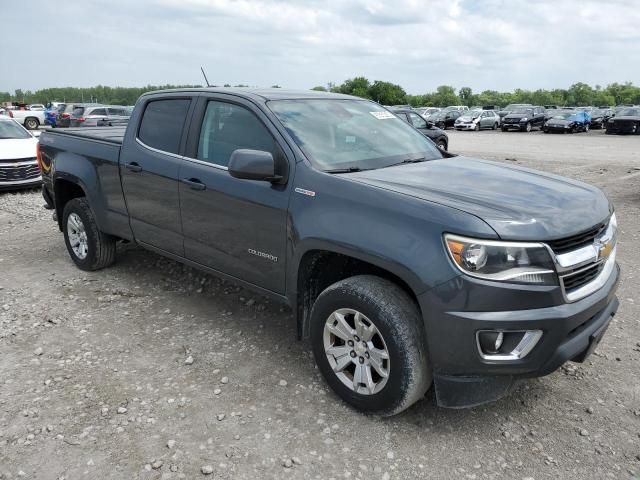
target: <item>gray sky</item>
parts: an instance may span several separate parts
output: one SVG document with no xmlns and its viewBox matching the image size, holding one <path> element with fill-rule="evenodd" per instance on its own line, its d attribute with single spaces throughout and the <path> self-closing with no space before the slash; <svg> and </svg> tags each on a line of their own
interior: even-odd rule
<svg viewBox="0 0 640 480">
<path fill-rule="evenodd" d="M 201 84 L 200 64 L 204 66 L 211 83 L 247 84 L 264 87 L 274 85 L 304 89 L 361 75 L 400 84 L 411 94 L 429 92 L 439 85 L 470 86 L 474 91 L 549 88 L 565 88 L 578 81 L 602 85 L 627 81 L 640 82 L 640 6 L 636 0 L 452 0 L 444 1 L 412 0 L 11 0 L 2 0 L 2 35 L 4 48 L 0 49 L 0 91 L 61 86 L 139 86 L 149 84 Z"/>
</svg>

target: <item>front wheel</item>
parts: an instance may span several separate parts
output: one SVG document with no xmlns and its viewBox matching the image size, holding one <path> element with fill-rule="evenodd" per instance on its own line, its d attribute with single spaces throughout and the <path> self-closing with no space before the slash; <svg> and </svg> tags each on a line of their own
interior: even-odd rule
<svg viewBox="0 0 640 480">
<path fill-rule="evenodd" d="M 590 128 L 589 124 L 585 124 L 584 127 L 584 132 L 586 133 L 588 132 Z"/>
<path fill-rule="evenodd" d="M 532 128 L 532 124 L 530 122 L 526 122 L 528 123 L 526 124 L 523 130 L 527 132 L 531 132 Z"/>
<path fill-rule="evenodd" d="M 311 314 L 311 340 L 316 363 L 332 390 L 346 402 L 364 412 L 387 416 L 397 414 L 422 398 L 430 386 L 432 377 L 428 364 L 423 323 L 418 307 L 405 291 L 391 281 L 376 276 L 362 275 L 345 279 L 330 286 L 320 294 L 314 304 Z"/>
<path fill-rule="evenodd" d="M 480 131 L 480 125 L 481 124 L 477 123 L 474 128 L 474 130 L 477 131 L 475 132 Z"/>
<path fill-rule="evenodd" d="M 24 126 L 29 130 L 34 130 L 38 128 L 39 124 L 39 123 L 38 119 L 31 117 L 25 119 Z"/>
<path fill-rule="evenodd" d="M 498 128 L 498 124 L 497 122 L 493 124 L 492 129 L 492 130 L 496 130 Z"/>
<path fill-rule="evenodd" d="M 97 226 L 94 215 L 85 197 L 71 199 L 64 207 L 62 222 L 64 238 L 67 249 L 72 259 L 78 268 L 88 271 L 92 271 L 104 268 L 114 263 L 116 250 L 116 239 L 111 236 L 100 231 Z"/>
<path fill-rule="evenodd" d="M 447 142 L 443 139 L 441 139 L 437 141 L 436 144 L 438 148 L 444 151 L 447 151 Z"/>
</svg>

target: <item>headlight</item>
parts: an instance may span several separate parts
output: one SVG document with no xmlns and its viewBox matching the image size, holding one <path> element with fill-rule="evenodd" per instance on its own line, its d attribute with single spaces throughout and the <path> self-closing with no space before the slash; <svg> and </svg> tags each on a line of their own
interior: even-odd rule
<svg viewBox="0 0 640 480">
<path fill-rule="evenodd" d="M 473 239 L 447 234 L 445 240 L 448 251 L 455 265 L 465 274 L 487 280 L 515 283 L 542 285 L 557 285 L 557 276 L 549 250 L 543 244 L 535 243 L 504 242 L 498 241 Z"/>
<path fill-rule="evenodd" d="M 528 119 L 527 117 L 524 117 L 520 119 L 521 122 L 525 122 L 529 120 Z"/>
</svg>

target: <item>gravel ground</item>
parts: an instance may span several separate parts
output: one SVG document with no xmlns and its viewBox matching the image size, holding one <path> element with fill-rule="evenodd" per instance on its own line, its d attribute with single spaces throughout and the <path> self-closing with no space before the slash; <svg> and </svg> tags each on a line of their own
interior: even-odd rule
<svg viewBox="0 0 640 480">
<path fill-rule="evenodd" d="M 318 375 L 308 344 L 296 340 L 290 311 L 244 289 L 131 246 L 121 246 L 116 266 L 100 272 L 84 273 L 74 267 L 38 191 L 0 195 L 0 479 L 27 478 L 35 479 L 314 478 L 407 479 L 411 478 L 530 479 L 638 478 L 640 470 L 640 298 L 637 293 L 640 260 L 640 138 L 603 136 L 599 131 L 571 136 L 488 132 L 449 132 L 451 151 L 533 167 L 591 182 L 605 189 L 616 205 L 621 229 L 619 255 L 624 277 L 619 290 L 621 308 L 597 352 L 584 364 L 567 364 L 551 376 L 525 381 L 509 398 L 467 411 L 436 408 L 432 393 L 401 415 L 387 419 L 359 415 L 339 401 Z"/>
</svg>

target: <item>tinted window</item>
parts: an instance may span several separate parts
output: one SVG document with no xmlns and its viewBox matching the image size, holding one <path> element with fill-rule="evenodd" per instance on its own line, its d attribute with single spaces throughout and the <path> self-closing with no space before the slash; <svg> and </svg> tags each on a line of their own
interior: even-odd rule
<svg viewBox="0 0 640 480">
<path fill-rule="evenodd" d="M 102 116 L 106 116 L 106 109 L 102 108 L 98 108 L 100 109 L 94 109 L 90 111 L 89 111 L 88 115 Z M 75 115 L 75 110 L 74 113 Z"/>
<path fill-rule="evenodd" d="M 190 100 L 184 99 L 170 99 L 168 100 L 160 100 L 149 102 L 146 107 L 142 118 L 138 134 L 138 137 L 145 145 L 167 152 L 178 154 L 182 132 L 188 109 L 190 104 Z"/>
<path fill-rule="evenodd" d="M 426 122 L 423 118 L 418 115 L 414 113 L 410 113 L 407 115 L 409 115 L 411 122 L 415 128 L 426 128 Z"/>
<path fill-rule="evenodd" d="M 275 157 L 275 142 L 265 125 L 251 112 L 245 108 L 237 105 L 215 101 L 210 101 L 207 106 L 201 129 L 197 157 L 200 160 L 227 167 L 232 153 L 238 149 L 251 149 L 271 152 Z"/>
<path fill-rule="evenodd" d="M 110 115 L 125 116 L 127 116 L 128 115 L 126 111 L 124 109 L 120 108 L 109 108 L 108 110 Z"/>
</svg>

